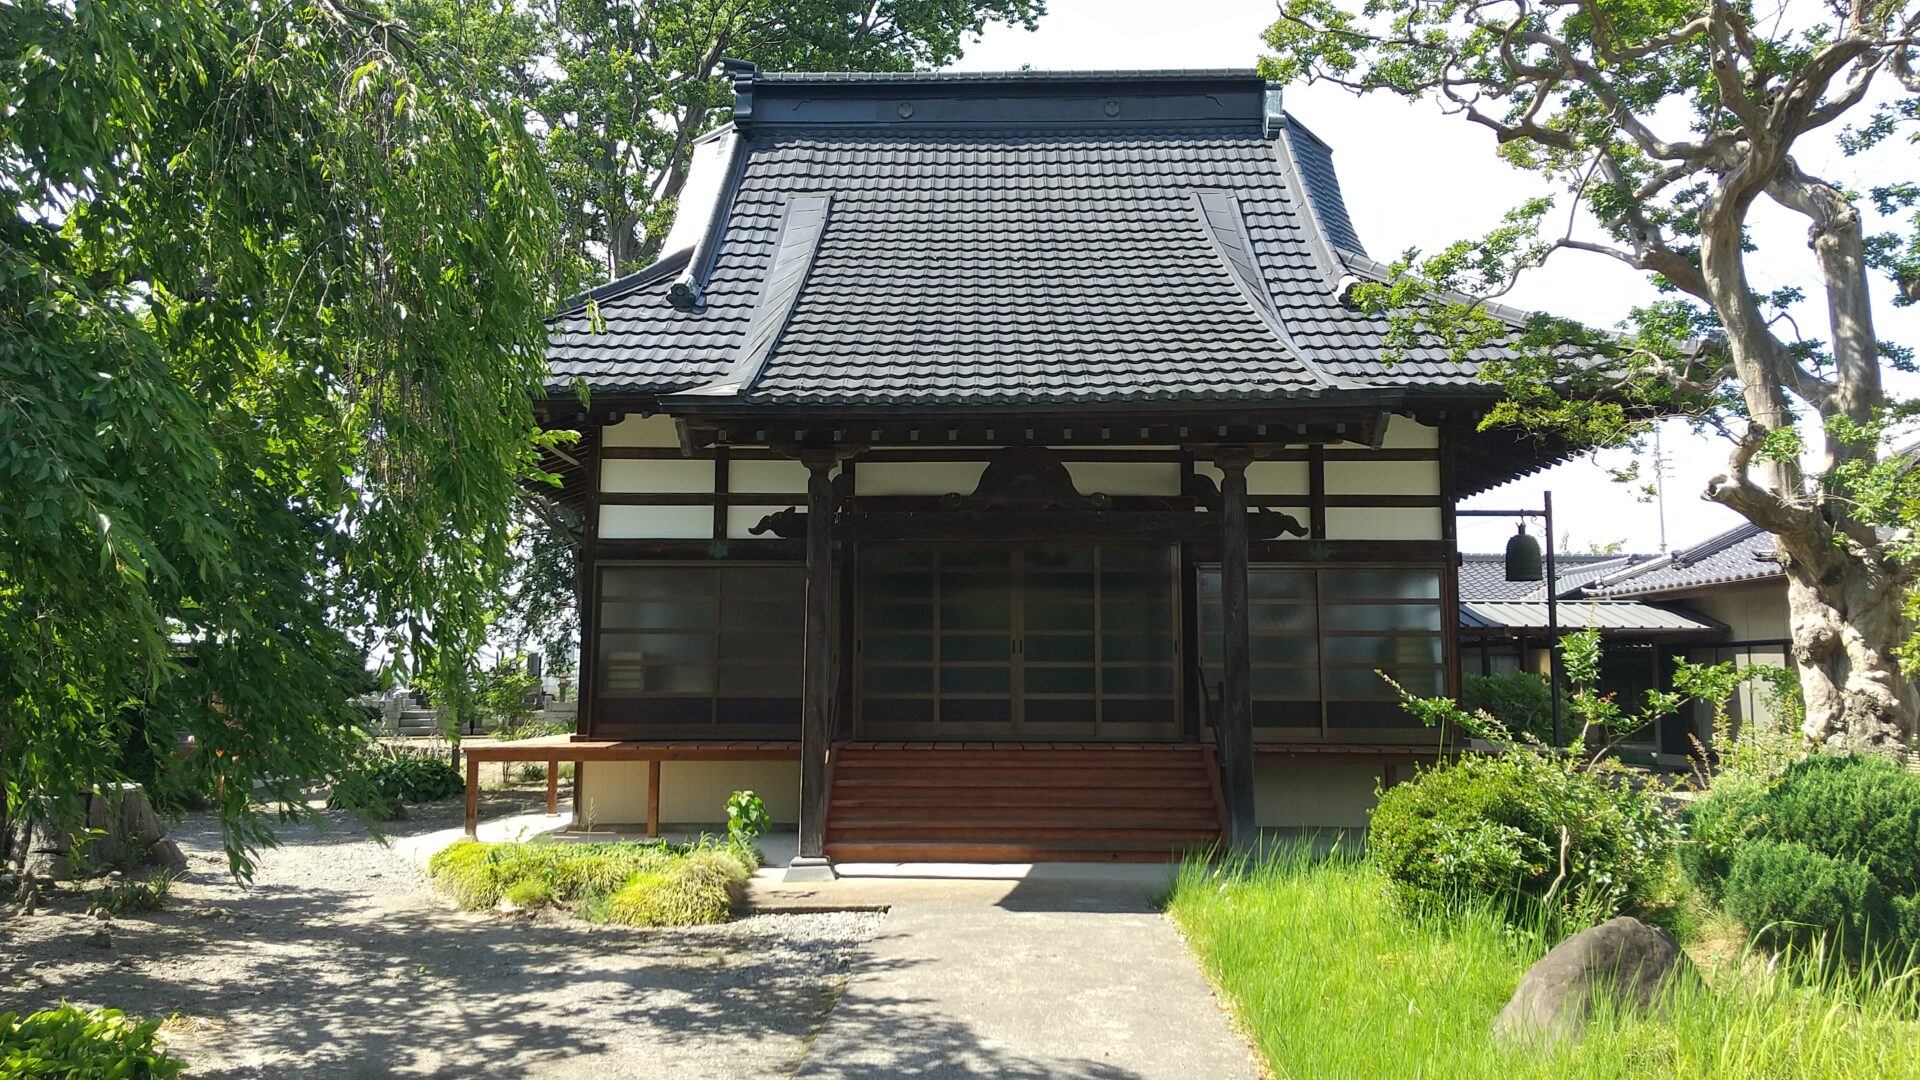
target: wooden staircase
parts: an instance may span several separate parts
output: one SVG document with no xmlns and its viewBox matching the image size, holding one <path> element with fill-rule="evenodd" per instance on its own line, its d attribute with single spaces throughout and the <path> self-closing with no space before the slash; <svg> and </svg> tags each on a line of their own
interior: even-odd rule
<svg viewBox="0 0 1920 1080">
<path fill-rule="evenodd" d="M 1198 745 L 1000 744 L 849 744 L 833 748 L 825 854 L 840 862 L 1164 861 L 1220 843 L 1224 824 L 1216 770 L 1210 749 Z"/>
</svg>

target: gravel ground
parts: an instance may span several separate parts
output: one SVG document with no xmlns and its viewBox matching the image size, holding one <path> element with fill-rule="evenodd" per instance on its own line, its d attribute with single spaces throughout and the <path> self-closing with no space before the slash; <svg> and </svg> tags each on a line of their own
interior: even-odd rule
<svg viewBox="0 0 1920 1080">
<path fill-rule="evenodd" d="M 53 893 L 35 916 L 0 919 L 0 1012 L 33 1010 L 66 1000 L 146 1016 L 171 1016 L 166 1036 L 196 1077 L 520 1076 L 713 1080 L 789 1076 L 844 985 L 852 956 L 875 931 L 880 916 L 864 913 L 754 916 L 718 926 L 670 930 L 610 929 L 553 917 L 534 919 L 460 913 L 433 891 L 417 868 L 343 815 L 328 814 L 326 828 L 288 828 L 281 848 L 263 854 L 253 886 L 242 890 L 227 877 L 213 821 L 192 816 L 170 833 L 188 854 L 192 871 L 162 912 L 112 919 L 110 949 L 86 943 L 99 925 L 72 894 Z M 450 803 L 422 808 L 392 831 L 405 836 L 458 826 L 461 807 Z M 490 796 L 486 817 L 535 809 L 540 794 Z"/>
</svg>

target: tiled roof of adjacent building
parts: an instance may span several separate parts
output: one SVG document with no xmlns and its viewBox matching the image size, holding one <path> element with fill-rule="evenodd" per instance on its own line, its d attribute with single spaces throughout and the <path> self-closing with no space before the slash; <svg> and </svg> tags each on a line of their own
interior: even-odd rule
<svg viewBox="0 0 1920 1080">
<path fill-rule="evenodd" d="M 667 253 L 660 264 L 601 288 L 553 322 L 549 359 L 556 391 L 581 380 L 597 394 L 659 398 L 688 393 L 744 406 L 1024 406 L 1306 399 L 1394 404 L 1440 398 L 1489 400 L 1495 389 L 1475 377 L 1479 362 L 1509 354 L 1491 347 L 1460 362 L 1438 343 L 1385 360 L 1387 321 L 1341 302 L 1342 278 L 1383 278 L 1386 268 L 1363 256 L 1326 145 L 1278 109 L 1277 96 L 1251 71 L 1191 72 L 838 75 L 741 75 L 733 126 L 709 138 L 713 214 L 692 247 Z"/>
<path fill-rule="evenodd" d="M 1458 571 L 1459 597 L 1462 601 L 1545 601 L 1547 584 L 1543 581 L 1510 582 L 1505 579 L 1505 555 L 1499 554 L 1463 553 Z M 1558 594 L 1563 599 L 1577 594 L 1583 586 L 1601 576 L 1619 572 L 1654 556 L 1629 554 L 1598 555 L 1586 554 L 1557 554 L 1555 559 Z"/>
<path fill-rule="evenodd" d="M 1596 629 L 1608 634 L 1625 635 L 1639 634 L 1712 636 L 1725 633 L 1727 628 L 1719 622 L 1694 613 L 1670 610 L 1647 603 L 1621 600 L 1585 600 L 1560 603 L 1556 616 L 1560 630 Z M 1463 601 L 1460 605 L 1460 622 L 1463 633 L 1469 636 L 1485 636 L 1489 633 L 1543 633 L 1549 631 L 1549 614 L 1544 601 Z"/>
<path fill-rule="evenodd" d="M 1591 596 L 1618 597 L 1676 593 L 1713 585 L 1783 576 L 1784 571 L 1774 555 L 1774 536 L 1749 522 L 1691 547 L 1602 577 L 1588 584 L 1582 592 Z"/>
</svg>

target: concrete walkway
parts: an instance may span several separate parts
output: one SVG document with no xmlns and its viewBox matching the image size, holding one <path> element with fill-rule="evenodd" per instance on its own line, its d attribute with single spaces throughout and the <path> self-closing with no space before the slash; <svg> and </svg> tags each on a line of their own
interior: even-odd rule
<svg viewBox="0 0 1920 1080">
<path fill-rule="evenodd" d="M 1051 864 L 1031 867 L 858 868 L 869 873 L 804 887 L 757 879 L 749 898 L 758 908 L 799 908 L 836 903 L 886 905 L 890 914 L 856 960 L 847 986 L 803 1059 L 796 1076 L 813 1080 L 988 1077 L 1030 1080 L 1235 1080 L 1257 1076 L 1248 1047 L 1235 1033 L 1172 923 L 1153 908 L 1169 883 L 1166 867 Z M 908 876 L 916 868 L 940 876 Z"/>
</svg>

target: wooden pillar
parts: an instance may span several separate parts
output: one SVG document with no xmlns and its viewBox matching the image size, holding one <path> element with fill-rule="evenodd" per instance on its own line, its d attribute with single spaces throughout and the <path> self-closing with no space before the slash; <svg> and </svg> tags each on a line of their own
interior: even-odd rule
<svg viewBox="0 0 1920 1080">
<path fill-rule="evenodd" d="M 477 838 L 477 821 L 480 787 L 479 768 L 480 762 L 470 754 L 466 760 L 466 779 L 464 825 L 465 837 Z"/>
<path fill-rule="evenodd" d="M 1249 561 L 1248 500 L 1245 470 L 1251 459 L 1250 451 L 1234 447 L 1216 452 L 1214 462 L 1223 474 L 1221 574 L 1224 686 L 1222 708 L 1217 732 L 1222 774 L 1222 791 L 1227 808 L 1229 845 L 1236 851 L 1252 851 L 1258 839 L 1254 805 L 1252 714 L 1248 589 Z"/>
<path fill-rule="evenodd" d="M 836 460 L 832 450 L 803 450 L 800 460 L 808 467 L 804 647 L 804 676 L 801 727 L 801 781 L 797 856 L 792 869 L 825 869 L 824 843 L 827 808 L 827 752 L 830 739 L 836 656 L 832 609 L 832 539 L 833 493 L 829 472 Z"/>
<path fill-rule="evenodd" d="M 560 763 L 556 760 L 549 760 L 546 764 L 547 768 L 546 781 L 546 811 L 549 816 L 556 815 L 558 811 L 558 781 L 559 777 L 558 768 Z"/>
<path fill-rule="evenodd" d="M 648 760 L 647 831 L 646 835 L 650 838 L 658 837 L 660 828 L 660 799 L 663 768 L 661 760 L 656 757 Z"/>
</svg>

